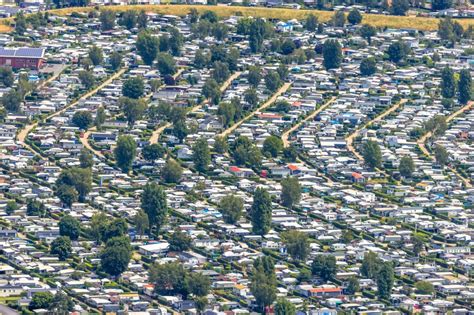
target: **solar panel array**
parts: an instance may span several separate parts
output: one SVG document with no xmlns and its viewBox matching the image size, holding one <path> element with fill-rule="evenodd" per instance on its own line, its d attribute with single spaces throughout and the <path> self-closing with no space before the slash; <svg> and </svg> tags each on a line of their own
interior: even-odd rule
<svg viewBox="0 0 474 315">
<path fill-rule="evenodd" d="M 42 58 L 44 54 L 44 48 L 22 48 L 14 49 L 0 48 L 0 57 L 10 57 L 31 58 Z"/>
</svg>

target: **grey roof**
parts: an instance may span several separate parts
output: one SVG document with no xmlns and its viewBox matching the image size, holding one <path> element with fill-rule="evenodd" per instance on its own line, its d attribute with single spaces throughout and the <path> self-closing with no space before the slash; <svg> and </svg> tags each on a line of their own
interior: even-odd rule
<svg viewBox="0 0 474 315">
<path fill-rule="evenodd" d="M 0 57 L 15 57 L 36 58 L 43 58 L 45 49 L 43 48 L 13 48 L 0 48 Z"/>
</svg>

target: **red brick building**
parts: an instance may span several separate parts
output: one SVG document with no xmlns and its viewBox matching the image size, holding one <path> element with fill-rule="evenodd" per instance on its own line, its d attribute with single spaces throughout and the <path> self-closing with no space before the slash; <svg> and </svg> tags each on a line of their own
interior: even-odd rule
<svg viewBox="0 0 474 315">
<path fill-rule="evenodd" d="M 8 66 L 17 69 L 21 68 L 38 69 L 41 67 L 44 61 L 44 56 L 45 48 L 0 48 L 0 66 Z"/>
</svg>

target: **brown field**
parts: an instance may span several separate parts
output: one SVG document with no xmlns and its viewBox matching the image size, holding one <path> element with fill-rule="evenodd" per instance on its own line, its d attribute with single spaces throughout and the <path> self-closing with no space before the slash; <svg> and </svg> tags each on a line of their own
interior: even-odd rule
<svg viewBox="0 0 474 315">
<path fill-rule="evenodd" d="M 187 15 L 192 7 L 201 12 L 208 10 L 214 11 L 219 17 L 228 17 L 233 15 L 237 15 L 286 20 L 295 19 L 304 19 L 307 15 L 312 14 L 316 15 L 320 21 L 325 22 L 329 20 L 334 13 L 329 11 L 309 10 L 300 10 L 281 8 L 248 7 L 234 6 L 215 6 L 193 5 L 142 5 L 110 6 L 106 8 L 108 9 L 121 12 L 133 9 L 163 14 L 182 16 Z M 422 30 L 433 30 L 437 29 L 439 20 L 434 18 L 419 17 L 411 16 L 395 16 L 368 14 L 364 14 L 362 23 L 370 24 L 377 27 L 400 28 L 406 28 Z M 94 9 L 91 7 L 79 7 L 53 10 L 49 11 L 54 14 L 63 15 L 68 15 L 74 12 L 87 12 Z M 12 28 L 8 26 L 9 22 L 7 19 L 0 19 L 0 32 L 9 32 Z M 474 26 L 474 19 L 458 19 L 465 29 L 470 25 Z"/>
<path fill-rule="evenodd" d="M 322 22 L 328 21 L 334 13 L 329 11 L 309 10 L 300 10 L 281 8 L 248 7 L 232 6 L 215 6 L 193 5 L 131 5 L 127 6 L 120 6 L 106 7 L 109 9 L 120 12 L 132 9 L 143 10 L 156 13 L 183 16 L 189 13 L 190 8 L 194 8 L 200 12 L 208 10 L 215 11 L 219 17 L 228 17 L 233 15 L 237 15 L 269 18 L 285 20 L 296 19 L 304 19 L 307 15 L 312 14 L 316 15 Z M 367 23 L 377 27 L 400 28 L 408 28 L 422 30 L 433 30 L 437 29 L 439 19 L 410 16 L 395 16 L 368 14 L 364 14 L 363 23 Z M 52 12 L 61 15 L 66 15 L 76 11 L 87 11 L 93 8 L 66 8 L 68 9 L 53 10 Z M 474 25 L 474 19 L 457 19 L 466 29 L 470 25 Z"/>
</svg>

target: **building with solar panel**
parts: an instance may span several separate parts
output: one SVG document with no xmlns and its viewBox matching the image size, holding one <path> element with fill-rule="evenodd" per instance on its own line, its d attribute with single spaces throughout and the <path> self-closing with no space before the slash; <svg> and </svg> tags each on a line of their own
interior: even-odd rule
<svg viewBox="0 0 474 315">
<path fill-rule="evenodd" d="M 0 48 L 0 66 L 9 66 L 15 69 L 25 68 L 34 69 L 39 69 L 42 65 L 44 61 L 44 56 L 45 48 Z"/>
</svg>

